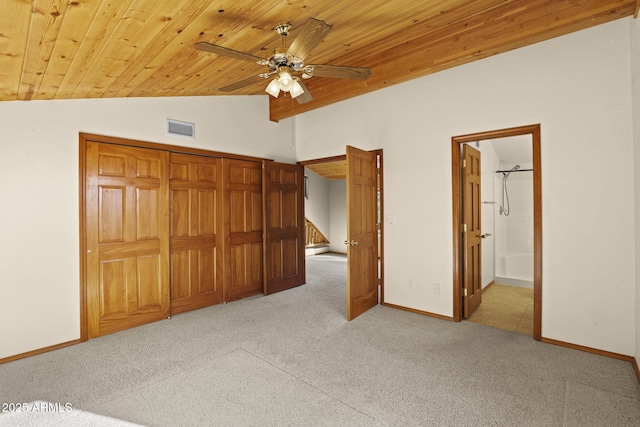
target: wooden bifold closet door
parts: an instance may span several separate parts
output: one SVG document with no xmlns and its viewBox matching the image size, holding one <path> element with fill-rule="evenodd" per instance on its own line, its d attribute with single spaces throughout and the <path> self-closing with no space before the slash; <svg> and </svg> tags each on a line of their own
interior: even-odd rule
<svg viewBox="0 0 640 427">
<path fill-rule="evenodd" d="M 83 270 L 86 301 L 83 309 L 86 319 L 84 336 L 91 338 L 159 320 L 176 314 L 258 294 L 275 292 L 304 283 L 302 170 L 300 166 L 267 162 L 266 172 L 269 182 L 266 188 L 267 200 L 263 198 L 263 161 L 232 159 L 193 154 L 174 153 L 146 142 L 144 148 L 113 138 L 92 136 L 84 141 L 84 228 L 86 251 Z M 264 261 L 264 244 L 269 247 L 268 262 Z M 264 220 L 269 222 L 269 230 L 264 232 Z"/>
<path fill-rule="evenodd" d="M 264 162 L 265 232 L 265 280 L 264 295 L 270 294 L 302 285 L 305 281 L 304 238 L 304 232 L 303 165 L 285 164 L 274 162 Z"/>
<path fill-rule="evenodd" d="M 224 215 L 228 237 L 226 244 L 225 253 L 228 257 L 225 272 L 226 293 L 225 297 L 226 301 L 230 301 L 261 293 L 263 289 L 263 210 L 262 187 L 262 163 L 230 159 L 223 159 L 224 189 Z"/>
<path fill-rule="evenodd" d="M 85 197 L 87 253 L 86 281 L 88 326 L 88 337 L 95 337 L 140 325 L 164 318 L 169 315 L 169 236 L 167 232 L 169 226 L 168 205 L 168 152 L 164 151 L 88 142 L 86 154 L 86 193 Z"/>
<path fill-rule="evenodd" d="M 222 176 L 221 159 L 172 153 L 170 157 L 169 177 L 170 199 L 170 275 L 171 315 L 209 306 L 223 302 L 223 289 L 222 222 L 220 212 L 222 201 Z"/>
</svg>

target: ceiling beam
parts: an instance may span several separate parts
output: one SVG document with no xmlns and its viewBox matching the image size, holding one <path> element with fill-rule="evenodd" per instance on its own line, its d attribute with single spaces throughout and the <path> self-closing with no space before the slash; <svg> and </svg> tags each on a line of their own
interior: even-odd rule
<svg viewBox="0 0 640 427">
<path fill-rule="evenodd" d="M 509 1 L 498 10 L 477 14 L 443 28 L 440 32 L 432 32 L 425 36 L 406 41 L 401 51 L 393 48 L 382 51 L 367 58 L 368 64 L 357 64 L 372 67 L 371 77 L 365 81 L 355 81 L 340 79 L 309 79 L 306 83 L 315 100 L 305 104 L 299 104 L 289 96 L 270 99 L 270 120 L 276 121 L 370 92 L 460 65 L 583 29 L 632 15 L 637 11 L 640 0 L 601 0 L 596 8 L 591 1 L 571 2 L 560 2 L 552 0 Z M 362 51 L 376 52 L 375 46 L 370 46 Z"/>
</svg>

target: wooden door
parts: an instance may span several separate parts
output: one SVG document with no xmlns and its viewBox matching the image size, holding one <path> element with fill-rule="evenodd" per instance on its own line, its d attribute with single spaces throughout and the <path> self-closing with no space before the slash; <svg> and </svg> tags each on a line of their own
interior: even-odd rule
<svg viewBox="0 0 640 427">
<path fill-rule="evenodd" d="M 264 294 L 267 295 L 304 284 L 305 279 L 304 268 L 304 213 L 303 196 L 304 174 L 302 165 L 285 164 L 266 161 L 264 165 L 265 237 L 265 279 Z"/>
<path fill-rule="evenodd" d="M 86 160 L 86 188 L 87 288 L 88 336 L 95 337 L 169 317 L 169 284 L 168 181 L 167 177 L 168 153 L 165 151 L 128 147 L 88 141 Z"/>
<path fill-rule="evenodd" d="M 363 151 L 353 147 L 347 146 L 347 246 L 348 269 L 347 306 L 348 320 L 352 320 L 378 303 L 378 289 L 377 212 L 377 153 Z"/>
<path fill-rule="evenodd" d="M 480 152 L 467 144 L 463 144 L 463 166 L 462 170 L 463 180 L 463 213 L 464 223 L 463 227 L 464 257 L 464 274 L 463 291 L 464 317 L 468 318 L 479 305 L 482 297 L 481 254 L 481 163 Z"/>
<path fill-rule="evenodd" d="M 172 153 L 170 157 L 169 177 L 170 195 L 170 258 L 171 280 L 170 284 L 171 306 L 171 315 L 208 306 L 223 302 L 223 263 L 221 237 L 222 222 L 220 216 L 222 191 L 220 191 L 222 174 L 221 159 Z"/>
<path fill-rule="evenodd" d="M 225 223 L 225 267 L 224 277 L 225 289 L 225 301 L 229 301 L 242 298 L 263 292 L 263 230 L 262 163 L 258 162 L 227 159 L 223 159 L 224 200 L 223 204 Z"/>
</svg>

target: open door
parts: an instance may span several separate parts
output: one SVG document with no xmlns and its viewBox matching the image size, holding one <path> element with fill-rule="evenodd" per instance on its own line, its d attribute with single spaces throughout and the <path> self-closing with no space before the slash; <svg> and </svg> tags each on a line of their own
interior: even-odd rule
<svg viewBox="0 0 640 427">
<path fill-rule="evenodd" d="M 303 284 L 305 280 L 304 263 L 304 199 L 303 184 L 304 178 L 303 166 L 265 161 L 263 169 L 264 195 L 264 251 L 265 255 L 264 270 L 264 294 L 266 295 L 295 287 Z"/>
<path fill-rule="evenodd" d="M 377 211 L 377 154 L 373 152 L 367 152 L 347 145 L 347 239 L 345 243 L 347 247 L 347 301 L 348 305 L 347 314 L 348 320 L 352 320 L 378 303 L 378 239 L 376 215 Z"/>
<path fill-rule="evenodd" d="M 482 260 L 481 255 L 481 179 L 481 161 L 480 152 L 467 144 L 463 144 L 463 166 L 462 170 L 464 194 L 463 212 L 464 224 L 462 228 L 464 245 L 464 281 L 463 285 L 464 311 L 464 317 L 468 318 L 480 304 L 482 296 L 481 271 Z"/>
</svg>

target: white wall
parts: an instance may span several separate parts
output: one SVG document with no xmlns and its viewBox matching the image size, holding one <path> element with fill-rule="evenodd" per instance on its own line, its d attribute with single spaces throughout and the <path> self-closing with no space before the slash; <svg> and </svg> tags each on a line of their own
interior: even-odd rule
<svg viewBox="0 0 640 427">
<path fill-rule="evenodd" d="M 7 357 L 79 338 L 79 226 L 78 133 L 85 132 L 269 158 L 291 162 L 295 159 L 291 120 L 274 123 L 268 121 L 267 95 L 261 97 L 171 98 L 9 102 L 0 103 L 0 358 Z M 196 140 L 191 140 L 165 135 L 165 121 L 166 117 L 196 123 Z"/>
<path fill-rule="evenodd" d="M 453 314 L 451 195 L 451 136 L 538 123 L 542 124 L 543 274 L 542 337 L 628 355 L 635 353 L 635 290 L 633 150 L 631 109 L 630 18 L 609 23 L 408 82 L 301 115 L 297 119 L 297 155 L 299 159 L 318 158 L 343 153 L 346 144 L 366 149 L 384 148 L 385 172 L 385 299 L 390 303 L 447 316 Z M 433 294 L 433 283 L 441 283 L 441 293 Z M 409 288 L 409 280 L 416 280 L 415 288 Z"/>
<path fill-rule="evenodd" d="M 514 172 L 510 174 L 507 180 L 507 191 L 509 203 L 509 216 L 500 215 L 498 207 L 498 214 L 496 221 L 500 220 L 505 223 L 506 233 L 506 238 L 505 247 L 500 249 L 507 253 L 513 252 L 524 253 L 533 253 L 533 172 L 523 171 L 525 172 Z M 516 165 L 511 164 L 502 164 L 499 170 L 509 170 Z M 522 169 L 532 169 L 533 165 L 530 163 L 520 163 Z M 498 175 L 500 183 L 500 200 L 502 200 L 502 173 Z M 505 196 L 505 209 L 508 200 Z"/>
<path fill-rule="evenodd" d="M 533 172 L 513 172 L 507 180 L 507 192 L 509 196 L 509 216 L 503 216 L 507 224 L 507 244 L 506 251 L 533 254 Z M 533 165 L 531 164 L 522 163 L 522 169 L 532 169 Z M 512 169 L 508 166 L 503 169 Z"/>
<path fill-rule="evenodd" d="M 346 254 L 347 250 L 344 242 L 347 236 L 346 200 L 346 180 L 331 180 L 329 184 L 330 192 L 330 213 L 331 223 L 330 248 L 331 252 L 342 253 Z"/>
<path fill-rule="evenodd" d="M 329 251 L 339 253 L 346 253 L 346 246 L 343 244 L 346 239 L 346 180 L 329 180 L 306 168 L 305 173 L 309 178 L 309 199 L 305 200 L 305 216 L 311 220 L 330 241 Z"/>
<path fill-rule="evenodd" d="M 496 247 L 497 264 L 496 269 L 496 276 L 500 276 L 503 284 L 529 287 L 533 288 L 533 254 L 534 250 L 533 245 L 534 228 L 533 217 L 533 172 L 529 171 L 511 172 L 507 179 L 507 194 L 504 198 L 504 208 L 509 210 L 509 216 L 500 213 L 500 209 L 503 199 L 503 174 L 496 174 L 496 191 L 499 202 L 495 214 L 496 232 L 498 236 Z M 499 170 L 510 170 L 517 164 L 504 162 L 499 165 Z M 521 170 L 533 168 L 533 163 L 518 162 Z"/>
<path fill-rule="evenodd" d="M 503 187 L 502 174 L 494 174 L 493 181 L 495 197 L 496 202 L 494 213 L 495 241 L 495 245 L 496 263 L 500 263 L 498 258 L 506 253 L 507 243 L 507 232 L 506 221 L 504 221 L 504 216 L 500 212 L 503 203 L 502 198 Z M 503 170 L 503 169 L 498 161 L 496 170 Z M 496 274 L 499 275 L 500 266 L 496 265 Z"/>
<path fill-rule="evenodd" d="M 498 197 L 494 190 L 495 171 L 499 169 L 499 159 L 493 146 L 491 141 L 481 141 L 476 148 L 476 143 L 470 144 L 481 152 L 481 232 L 488 236 L 481 240 L 482 246 L 482 264 L 481 268 L 482 280 L 481 280 L 483 288 L 495 280 L 495 252 L 496 240 L 499 236 L 495 228 L 495 213 L 498 210 L 496 202 Z"/>
<path fill-rule="evenodd" d="M 635 337 L 636 341 L 635 350 L 635 358 L 637 363 L 640 363 L 640 19 L 635 19 L 630 21 L 630 32 L 632 71 L 633 121 L 634 157 L 635 208 L 635 222 L 636 254 L 635 258 L 636 276 L 635 299 L 636 316 L 635 329 Z"/>
<path fill-rule="evenodd" d="M 309 219 L 328 239 L 330 234 L 329 197 L 329 181 L 311 170 L 305 168 L 305 174 L 308 178 L 308 198 L 305 199 L 305 217 Z"/>
</svg>

